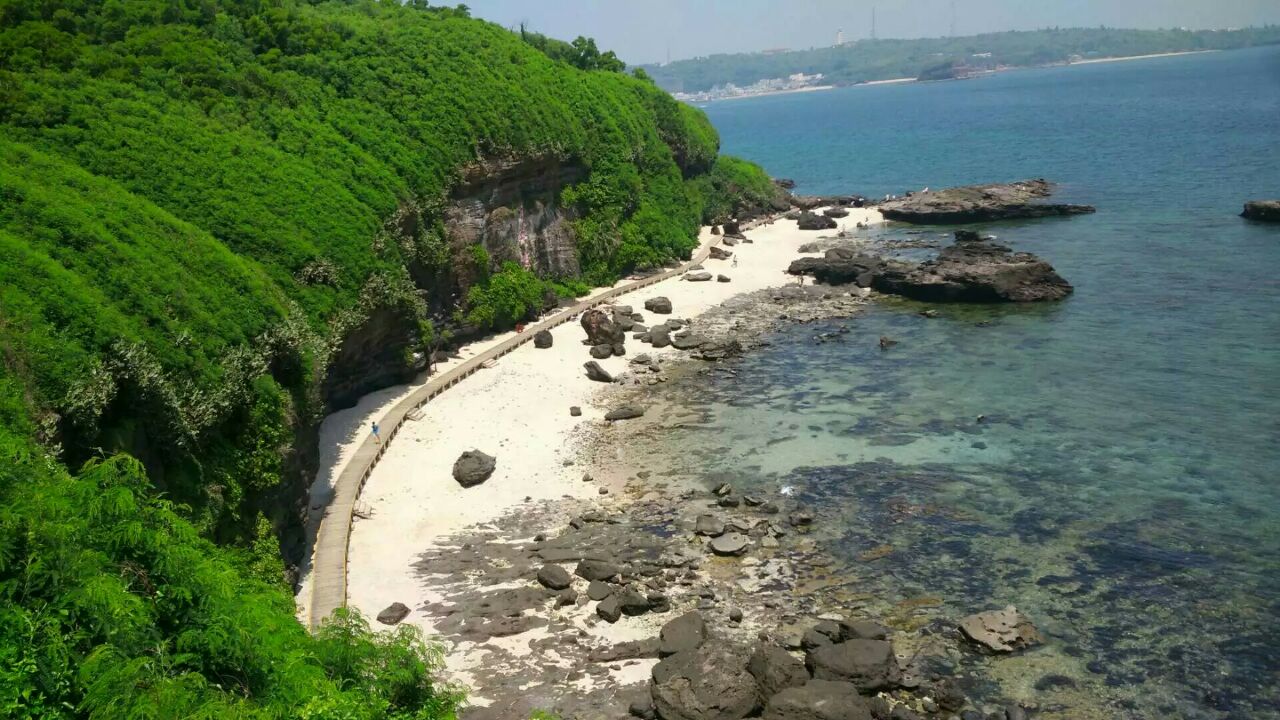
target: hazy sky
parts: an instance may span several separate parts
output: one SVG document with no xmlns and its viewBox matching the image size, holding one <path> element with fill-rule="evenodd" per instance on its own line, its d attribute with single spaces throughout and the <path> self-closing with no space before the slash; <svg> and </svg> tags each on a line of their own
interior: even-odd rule
<svg viewBox="0 0 1280 720">
<path fill-rule="evenodd" d="M 671 60 L 717 53 L 753 51 L 779 47 L 804 48 L 834 44 L 837 29 L 843 29 L 847 40 L 870 36 L 872 7 L 876 7 L 878 37 L 923 37 L 949 34 L 952 0 L 623 0 L 469 0 L 473 15 L 513 28 L 524 20 L 531 29 L 565 40 L 581 35 L 595 37 L 602 49 L 612 49 L 630 64 L 663 61 L 669 49 Z M 1280 23 L 1280 0 L 956 0 L 956 33 L 962 35 L 1002 30 L 1076 26 L 1221 28 Z"/>
</svg>

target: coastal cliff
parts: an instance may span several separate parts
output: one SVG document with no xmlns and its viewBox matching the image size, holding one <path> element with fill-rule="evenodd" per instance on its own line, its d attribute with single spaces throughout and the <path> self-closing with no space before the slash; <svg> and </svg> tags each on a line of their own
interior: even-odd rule
<svg viewBox="0 0 1280 720">
<path fill-rule="evenodd" d="M 176 3 L 162 15 L 140 0 L 111 5 L 15 2 L 0 10 L 5 96 L 0 106 L 0 288 L 0 446 L 4 451 L 0 540 L 15 553 L 5 572 L 6 586 L 29 589 L 0 599 L 13 627 L 37 627 L 39 639 L 5 633 L 0 644 L 24 670 L 0 681 L 0 695 L 25 697 L 37 715 L 101 707 L 172 716 L 323 716 L 318 708 L 342 708 L 349 717 L 379 717 L 457 698 L 431 683 L 434 664 L 413 636 L 389 641 L 424 661 L 396 694 L 376 682 L 380 648 L 342 670 L 326 664 L 345 642 L 360 642 L 362 620 L 339 618 L 347 633 L 312 642 L 292 617 L 281 547 L 291 564 L 304 554 L 305 491 L 316 471 L 318 423 L 372 389 L 404 381 L 461 338 L 510 327 L 587 288 L 689 254 L 704 215 L 748 206 L 736 197 L 748 186 L 770 195 L 771 182 L 757 166 L 718 157 L 718 137 L 705 116 L 614 64 L 568 62 L 504 29 L 468 18 L 465 10 L 372 2 Z M 126 673 L 90 687 L 89 657 L 115 667 L 148 668 L 145 682 Z M 170 663 L 170 644 L 181 636 L 185 662 Z M 305 655 L 305 670 L 279 671 Z M 58 609 L 58 628 L 42 625 Z"/>
</svg>

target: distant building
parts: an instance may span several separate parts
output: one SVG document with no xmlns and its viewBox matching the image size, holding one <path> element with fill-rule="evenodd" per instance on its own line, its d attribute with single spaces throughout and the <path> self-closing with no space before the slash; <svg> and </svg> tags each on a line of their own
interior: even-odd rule
<svg viewBox="0 0 1280 720">
<path fill-rule="evenodd" d="M 842 29 L 838 29 L 836 35 L 836 39 L 835 46 L 841 46 L 845 44 L 845 37 Z"/>
</svg>

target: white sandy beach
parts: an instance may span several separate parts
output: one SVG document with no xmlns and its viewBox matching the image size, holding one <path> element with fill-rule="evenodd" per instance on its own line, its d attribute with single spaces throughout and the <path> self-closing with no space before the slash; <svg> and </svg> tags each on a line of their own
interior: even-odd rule
<svg viewBox="0 0 1280 720">
<path fill-rule="evenodd" d="M 361 498 L 371 517 L 356 519 L 350 540 L 348 567 L 348 602 L 370 618 L 395 601 L 415 608 L 438 598 L 412 565 L 432 544 L 472 525 L 489 522 L 526 503 L 570 497 L 599 498 L 599 483 L 582 482 L 584 466 L 577 462 L 581 440 L 603 424 L 604 411 L 592 401 L 605 386 L 587 379 L 582 367 L 588 356 L 581 327 L 575 321 L 553 329 L 554 347 L 543 350 L 527 344 L 425 405 L 421 421 L 407 422 L 367 482 Z M 781 220 L 746 231 L 753 243 L 736 245 L 737 267 L 729 260 L 706 260 L 705 269 L 730 276 L 733 281 L 693 283 L 674 278 L 620 297 L 652 323 L 662 318 L 643 310 L 644 300 L 661 295 L 673 301 L 673 317 L 691 319 L 736 295 L 793 282 L 784 270 L 799 254 L 799 246 L 826 233 L 800 232 L 793 221 Z M 312 494 L 314 507 L 324 497 L 339 469 L 369 427 L 369 423 L 417 385 L 389 388 L 364 397 L 357 407 L 329 415 L 321 427 L 321 465 Z M 497 470 L 487 482 L 466 490 L 452 478 L 451 467 L 461 452 L 477 448 L 497 457 Z M 642 352 L 660 357 L 673 352 L 630 341 L 627 357 L 599 361 L 611 374 L 626 371 L 629 358 Z M 630 622 L 595 629 L 615 641 L 634 639 L 654 632 Z M 476 654 L 463 647 L 449 654 L 448 665 L 455 678 L 465 681 Z M 851 230 L 859 222 L 882 223 L 878 210 L 850 208 L 850 215 L 838 222 Z M 504 338 L 506 334 L 463 348 L 461 356 L 469 357 Z M 431 618 L 413 611 L 406 620 L 433 634 Z M 489 641 L 527 645 L 537 632 Z M 305 618 L 310 587 L 305 574 L 298 609 Z M 705 227 L 701 238 L 704 244 L 716 240 Z M 569 416 L 573 404 L 582 407 L 582 417 Z M 643 675 L 647 664 L 628 669 Z"/>
<path fill-rule="evenodd" d="M 1200 51 L 1187 51 L 1151 54 L 1133 56 L 1111 57 L 1075 61 L 1067 64 L 1071 65 L 1078 65 L 1108 63 L 1140 60 L 1169 57 L 1217 52 L 1216 50 L 1202 50 Z"/>
</svg>

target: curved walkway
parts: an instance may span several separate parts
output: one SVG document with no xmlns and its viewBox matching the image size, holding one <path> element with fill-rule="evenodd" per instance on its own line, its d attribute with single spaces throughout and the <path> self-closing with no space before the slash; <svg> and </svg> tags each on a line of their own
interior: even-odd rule
<svg viewBox="0 0 1280 720">
<path fill-rule="evenodd" d="M 383 439 L 380 444 L 368 436 L 348 460 L 335 479 L 332 498 L 327 506 L 317 532 L 313 553 L 311 591 L 308 624 L 314 630 L 337 609 L 347 605 L 347 577 L 348 547 L 354 510 L 364 484 L 410 413 L 480 369 L 484 362 L 501 357 L 530 341 L 538 331 L 553 328 L 569 321 L 579 313 L 610 301 L 619 296 L 680 275 L 707 259 L 711 248 L 721 240 L 717 236 L 694 253 L 691 260 L 674 269 L 613 288 L 556 313 L 544 321 L 527 327 L 523 333 L 500 343 L 440 375 L 397 403 L 378 420 Z"/>
</svg>

